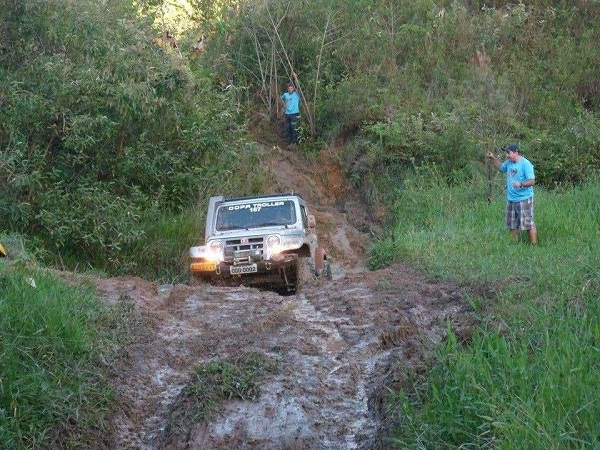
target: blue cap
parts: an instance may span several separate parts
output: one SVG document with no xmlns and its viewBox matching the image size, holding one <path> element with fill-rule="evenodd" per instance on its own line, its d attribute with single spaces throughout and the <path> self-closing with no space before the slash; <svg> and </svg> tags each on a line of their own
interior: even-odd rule
<svg viewBox="0 0 600 450">
<path fill-rule="evenodd" d="M 514 143 L 508 145 L 503 149 L 505 152 L 509 152 L 510 151 L 520 153 L 520 149 L 518 144 Z"/>
</svg>

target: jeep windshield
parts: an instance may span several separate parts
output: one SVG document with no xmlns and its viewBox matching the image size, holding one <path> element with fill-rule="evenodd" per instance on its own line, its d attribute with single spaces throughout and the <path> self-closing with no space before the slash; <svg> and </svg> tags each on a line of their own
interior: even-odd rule
<svg viewBox="0 0 600 450">
<path fill-rule="evenodd" d="M 237 204 L 227 204 L 220 206 L 217 212 L 216 227 L 216 231 L 257 228 L 272 226 L 287 226 L 296 223 L 296 213 L 294 201 L 285 200 L 278 200 L 276 201 L 259 201 Z"/>
</svg>

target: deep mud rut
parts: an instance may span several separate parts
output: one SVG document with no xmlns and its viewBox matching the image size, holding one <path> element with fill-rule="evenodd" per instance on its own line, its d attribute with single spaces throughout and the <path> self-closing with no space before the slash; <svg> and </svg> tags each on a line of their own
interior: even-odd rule
<svg viewBox="0 0 600 450">
<path fill-rule="evenodd" d="M 387 424 L 381 415 L 385 397 L 384 386 L 394 382 L 401 373 L 420 370 L 426 352 L 444 337 L 449 322 L 458 333 L 465 333 L 472 325 L 464 289 L 451 283 L 433 282 L 402 263 L 373 273 L 365 269 L 365 251 L 372 222 L 358 200 L 352 198 L 339 165 L 335 163 L 334 149 L 309 164 L 293 152 L 264 148 L 264 158 L 273 172 L 272 191 L 292 191 L 301 193 L 317 217 L 317 232 L 332 261 L 334 281 L 319 281 L 303 289 L 298 295 L 284 296 L 251 288 L 177 285 L 161 286 L 136 278 L 97 279 L 98 291 L 108 303 L 124 302 L 131 306 L 135 318 L 131 341 L 123 350 L 123 364 L 114 381 L 117 391 L 113 435 L 103 445 L 112 449 L 374 449 L 391 447 L 386 440 Z M 276 362 L 276 369 L 263 378 L 257 400 L 224 400 L 205 420 L 188 422 L 193 413 L 186 389 L 195 367 L 220 357 L 233 360 L 249 353 L 261 353 Z"/>
</svg>

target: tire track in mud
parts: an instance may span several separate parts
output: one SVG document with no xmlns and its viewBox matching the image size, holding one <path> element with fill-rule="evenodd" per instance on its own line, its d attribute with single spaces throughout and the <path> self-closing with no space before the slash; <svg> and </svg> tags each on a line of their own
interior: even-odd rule
<svg viewBox="0 0 600 450">
<path fill-rule="evenodd" d="M 109 447 L 115 449 L 364 449 L 385 448 L 383 426 L 378 420 L 383 386 L 404 371 L 417 370 L 428 348 L 443 338 L 448 320 L 457 331 L 470 326 L 460 287 L 449 284 L 433 284 L 403 265 L 381 271 L 350 275 L 335 281 L 314 283 L 297 296 L 281 297 L 274 293 L 244 287 L 228 288 L 177 285 L 167 292 L 159 293 L 160 287 L 138 279 L 113 279 L 102 282 L 98 289 L 104 297 L 132 303 L 139 318 L 136 340 L 125 349 L 130 360 L 122 367 L 117 381 L 119 413 L 115 420 L 115 436 Z M 191 403 L 183 393 L 195 367 L 219 357 L 234 359 L 251 352 L 259 352 L 277 361 L 277 371 L 263 380 L 257 401 L 226 400 L 206 419 L 197 423 L 181 421 L 192 416 Z"/>
</svg>

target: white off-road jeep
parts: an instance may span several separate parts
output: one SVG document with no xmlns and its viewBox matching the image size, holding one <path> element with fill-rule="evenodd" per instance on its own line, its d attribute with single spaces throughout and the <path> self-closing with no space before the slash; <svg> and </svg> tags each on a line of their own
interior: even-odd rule
<svg viewBox="0 0 600 450">
<path fill-rule="evenodd" d="M 249 197 L 227 198 L 220 196 L 210 198 L 205 227 L 205 244 L 189 248 L 190 272 L 193 280 L 217 281 L 269 287 L 288 293 L 298 292 L 301 284 L 320 276 L 331 279 L 331 268 L 324 250 L 318 245 L 315 227 L 315 217 L 309 213 L 304 200 L 297 194 L 288 193 Z"/>
</svg>

